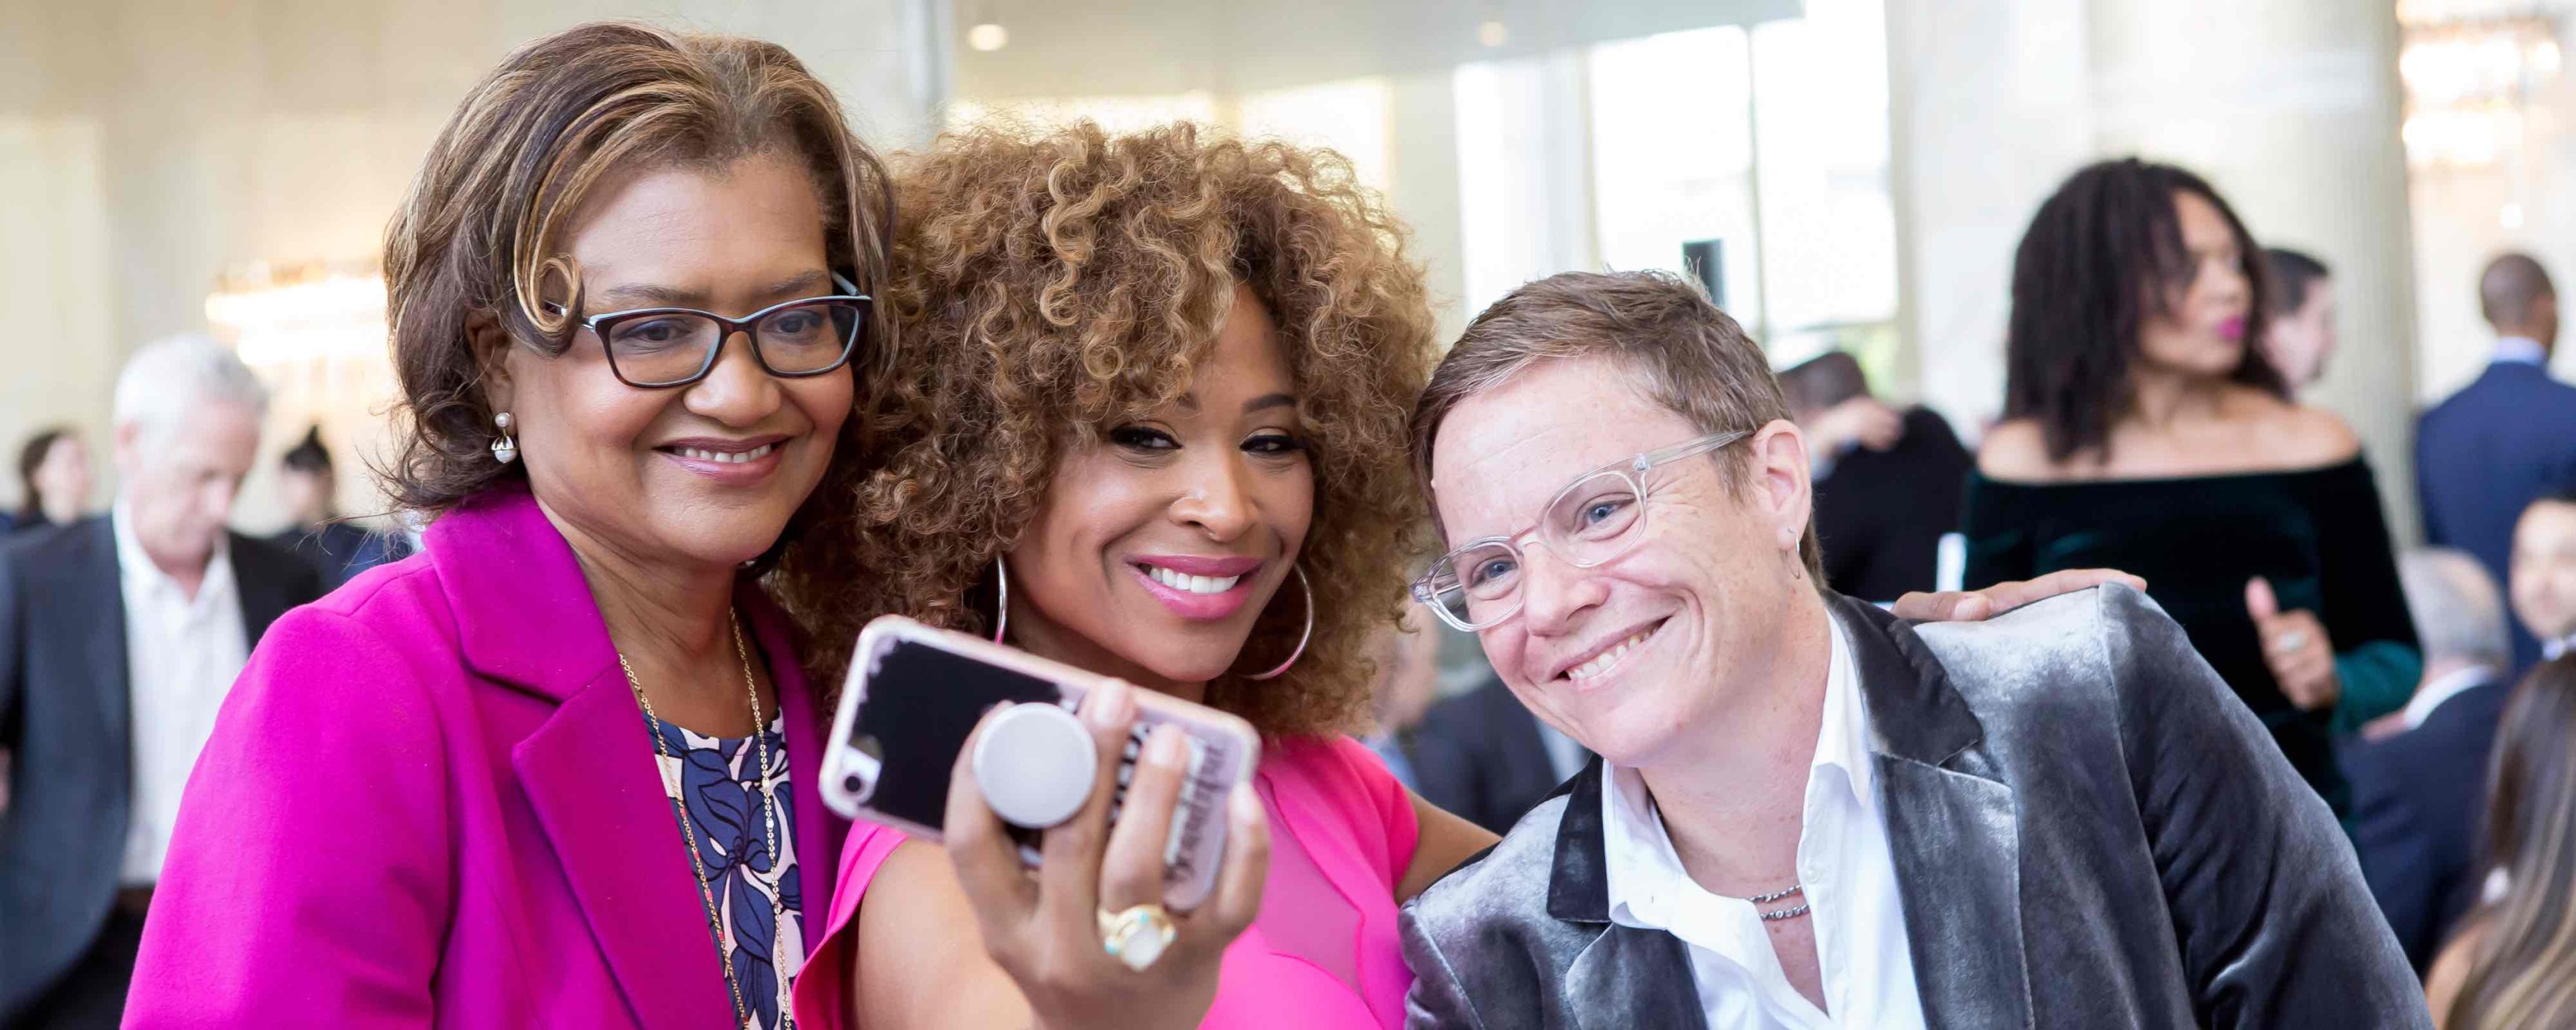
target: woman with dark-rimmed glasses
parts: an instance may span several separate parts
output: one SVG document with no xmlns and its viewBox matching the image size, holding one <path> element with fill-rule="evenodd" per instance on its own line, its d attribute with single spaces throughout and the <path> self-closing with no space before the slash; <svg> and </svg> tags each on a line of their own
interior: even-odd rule
<svg viewBox="0 0 2576 1030">
<path fill-rule="evenodd" d="M 830 861 L 849 829 L 818 802 L 819 702 L 801 673 L 797 631 L 756 586 L 847 440 L 862 375 L 892 352 L 867 292 L 883 281 L 889 215 L 879 163 L 853 138 L 830 92 L 775 44 L 596 23 L 528 44 L 474 88 L 435 144 L 387 236 L 390 321 L 406 426 L 391 488 L 406 508 L 432 516 L 425 555 L 375 569 L 275 623 L 239 680 L 191 781 L 147 929 L 126 1026 L 783 1027 L 807 949 L 807 917 L 831 902 Z"/>
</svg>

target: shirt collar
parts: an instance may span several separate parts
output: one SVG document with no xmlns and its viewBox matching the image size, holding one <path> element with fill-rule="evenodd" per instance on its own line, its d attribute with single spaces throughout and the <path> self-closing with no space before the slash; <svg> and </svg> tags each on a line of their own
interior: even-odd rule
<svg viewBox="0 0 2576 1030">
<path fill-rule="evenodd" d="M 2517 336 L 2509 336 L 2498 339 L 2492 360 L 2497 363 L 2516 363 L 2534 365 L 2546 365 L 2549 356 L 2547 349 L 2537 341 L 2527 337 Z"/>
<path fill-rule="evenodd" d="M 1611 922 L 1635 928 L 1662 928 L 1671 924 L 1670 912 L 1655 902 L 1676 897 L 1675 891 L 1658 888 L 1691 884 L 1641 774 L 1633 768 L 1605 764 L 1602 785 L 1605 892 Z M 1809 797 L 1817 782 L 1839 772 L 1838 783 L 1851 792 L 1865 813 L 1876 814 L 1865 708 L 1857 695 L 1857 673 L 1841 622 L 1828 615 L 1830 658 L 1818 738 L 1809 766 Z"/>
<path fill-rule="evenodd" d="M 217 540 L 196 594 L 192 597 L 149 556 L 132 527 L 131 508 L 125 500 L 119 499 L 112 506 L 110 520 L 116 546 L 120 578 L 128 588 L 164 593 L 191 606 L 201 605 L 231 589 L 232 579 L 228 541 Z"/>
<path fill-rule="evenodd" d="M 2490 682 L 2496 677 L 2494 671 L 2481 665 L 2457 670 L 2422 685 L 2404 709 L 2403 724 L 2410 730 L 2420 727 L 2439 706 L 2465 690 Z"/>
</svg>

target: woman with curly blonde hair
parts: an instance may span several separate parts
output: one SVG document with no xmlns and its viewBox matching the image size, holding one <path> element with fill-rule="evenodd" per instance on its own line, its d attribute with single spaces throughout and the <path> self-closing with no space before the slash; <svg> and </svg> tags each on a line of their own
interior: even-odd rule
<svg viewBox="0 0 2576 1030">
<path fill-rule="evenodd" d="M 1149 742 L 1125 819 L 1104 832 L 1105 796 L 1078 822 L 1051 832 L 1037 890 L 1031 890 L 974 790 L 952 791 L 948 855 L 888 833 L 859 836 L 844 856 L 839 910 L 798 1006 L 809 1025 L 891 1026 L 1205 1025 L 1400 1026 L 1408 983 L 1396 936 L 1395 905 L 1493 837 L 1414 798 L 1347 732 L 1368 718 L 1371 638 L 1398 619 L 1421 511 L 1405 455 L 1407 416 L 1435 353 L 1425 286 L 1395 221 L 1335 154 L 1175 127 L 1119 137 L 1087 124 L 1047 134 L 988 128 L 948 136 L 897 174 L 901 229 L 885 304 L 913 344 L 868 417 L 881 448 L 844 480 L 849 534 L 811 534 L 785 559 L 784 585 L 840 667 L 861 624 L 889 612 L 1003 639 L 1029 651 L 1244 716 L 1266 737 L 1256 789 L 1238 800 L 1224 883 L 1151 968 L 1132 972 L 1104 954 L 1094 914 L 1160 898 L 1162 850 L 1127 841 L 1161 752 Z M 1109 690 L 1093 698 L 1114 717 L 1123 703 Z"/>
</svg>

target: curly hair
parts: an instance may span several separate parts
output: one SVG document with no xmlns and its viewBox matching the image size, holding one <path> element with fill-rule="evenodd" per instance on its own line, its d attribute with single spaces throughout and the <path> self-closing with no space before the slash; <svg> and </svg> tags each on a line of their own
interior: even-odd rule
<svg viewBox="0 0 2576 1030">
<path fill-rule="evenodd" d="M 1403 229 L 1338 154 L 1268 141 L 1248 142 L 1186 124 L 1118 136 L 1088 122 L 1049 132 L 994 125 L 944 135 L 925 153 L 897 158 L 896 202 L 907 215 L 897 234 L 885 305 L 909 344 L 883 390 L 861 407 L 877 450 L 842 462 L 820 490 L 842 506 L 833 518 L 787 549 L 774 585 L 817 635 L 817 682 L 839 683 L 858 628 L 885 612 L 972 632 L 988 631 L 995 565 L 1032 521 L 1068 451 L 1186 392 L 1224 325 L 1236 284 L 1246 284 L 1272 312 L 1296 387 L 1317 483 L 1314 519 L 1298 555 L 1313 592 L 1313 639 L 1289 674 L 1265 683 L 1231 672 L 1208 685 L 1207 701 L 1274 737 L 1342 731 L 1366 721 L 1371 684 L 1370 635 L 1401 616 L 1406 565 L 1427 540 L 1405 453 L 1408 410 L 1432 362 L 1434 326 L 1421 269 L 1406 256 Z M 1258 617 L 1240 664 L 1256 669 L 1292 649 L 1306 614 L 1293 596 Z"/>
<path fill-rule="evenodd" d="M 2016 249 L 2006 344 L 2007 376 L 2005 418 L 2031 418 L 2040 425 L 2050 461 L 2063 462 L 2080 453 L 2106 451 L 2112 428 L 2133 403 L 2130 369 L 2138 357 L 2140 327 L 2172 289 L 2188 287 L 2195 270 L 2181 237 L 2176 202 L 2184 192 L 2198 196 L 2217 209 L 2233 235 L 2251 295 L 2243 340 L 2262 340 L 2267 323 L 2267 284 L 2261 251 L 2230 206 L 2207 181 L 2182 168 L 2128 158 L 2098 162 L 2079 170 L 2042 204 Z M 2287 384 L 2257 346 L 2248 345 L 2229 380 L 2287 398 Z"/>
<path fill-rule="evenodd" d="M 400 387 L 398 453 L 383 472 L 396 502 L 417 512 L 442 513 L 489 489 L 525 479 L 524 466 L 490 460 L 493 411 L 482 387 L 485 367 L 498 356 L 477 351 L 467 327 L 476 316 L 497 318 L 513 341 L 550 356 L 562 353 L 578 327 L 580 269 L 562 251 L 573 219 L 593 189 L 621 169 L 657 164 L 716 169 L 737 158 L 777 152 L 805 167 L 824 206 L 827 261 L 865 292 L 881 282 L 892 213 L 883 165 L 851 132 L 836 98 L 792 54 L 774 44 L 748 38 L 680 33 L 640 23 L 596 21 L 535 40 L 508 56 L 473 88 L 438 136 L 386 234 L 384 253 L 392 356 Z M 882 367 L 894 346 L 885 318 L 872 316 L 866 337 Z M 539 302 L 547 285 L 563 291 L 559 311 Z"/>
</svg>

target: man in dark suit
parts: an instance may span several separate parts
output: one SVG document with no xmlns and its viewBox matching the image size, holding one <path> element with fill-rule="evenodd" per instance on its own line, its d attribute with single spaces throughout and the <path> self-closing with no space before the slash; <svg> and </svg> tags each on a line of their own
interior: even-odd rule
<svg viewBox="0 0 2576 1030">
<path fill-rule="evenodd" d="M 2510 658 L 2505 608 L 2498 588 L 2474 559 L 2459 551 L 2432 550 L 2409 553 L 2400 560 L 2400 577 L 2423 650 L 2424 676 L 2407 708 L 2341 743 L 2338 758 L 2352 793 L 2352 833 L 2364 876 L 2411 963 L 2421 974 L 2477 896 L 2475 823 L 2484 807 L 2488 761 L 2510 684 L 2503 675 Z"/>
<path fill-rule="evenodd" d="M 2550 278 L 2535 259 L 2511 252 L 2491 261 L 2480 279 L 2481 312 L 2499 337 L 2493 361 L 2478 379 L 2422 416 L 2415 441 L 2419 496 L 2428 544 L 2468 551 L 2497 582 L 2507 582 L 2515 521 L 2534 498 L 2576 490 L 2576 388 L 2553 380 L 2546 371 L 2559 327 L 2558 302 Z M 2515 674 L 2537 661 L 2540 644 L 2517 625 L 2512 630 Z"/>
<path fill-rule="evenodd" d="M 1499 679 L 1489 679 L 1470 691 L 1435 703 L 1410 736 L 1409 755 L 1417 792 L 1428 802 L 1498 834 L 1508 832 L 1515 821 L 1581 768 L 1590 756 L 1581 745 L 1539 722 Z"/>
<path fill-rule="evenodd" d="M 1846 595 L 1884 604 L 1910 592 L 1936 590 L 1940 538 L 1958 529 L 1964 483 L 1974 461 L 1941 415 L 1922 406 L 1899 411 L 1874 398 L 1858 361 L 1846 352 L 1832 351 L 1782 372 L 1779 377 L 1797 424 L 1806 431 L 1814 464 L 1815 526 L 1823 552 L 1827 586 Z"/>
<path fill-rule="evenodd" d="M 0 1026 L 111 1027 L 118 1025 L 150 894 L 166 851 L 181 789 L 222 699 L 258 637 L 285 610 L 320 596 L 319 573 L 292 553 L 225 529 L 234 495 L 255 458 L 266 393 L 230 350 L 203 338 L 178 338 L 139 348 L 120 377 L 114 402 L 120 491 L 112 514 L 20 535 L 0 550 L 0 750 L 14 751 L 10 803 L 0 820 Z"/>
</svg>

